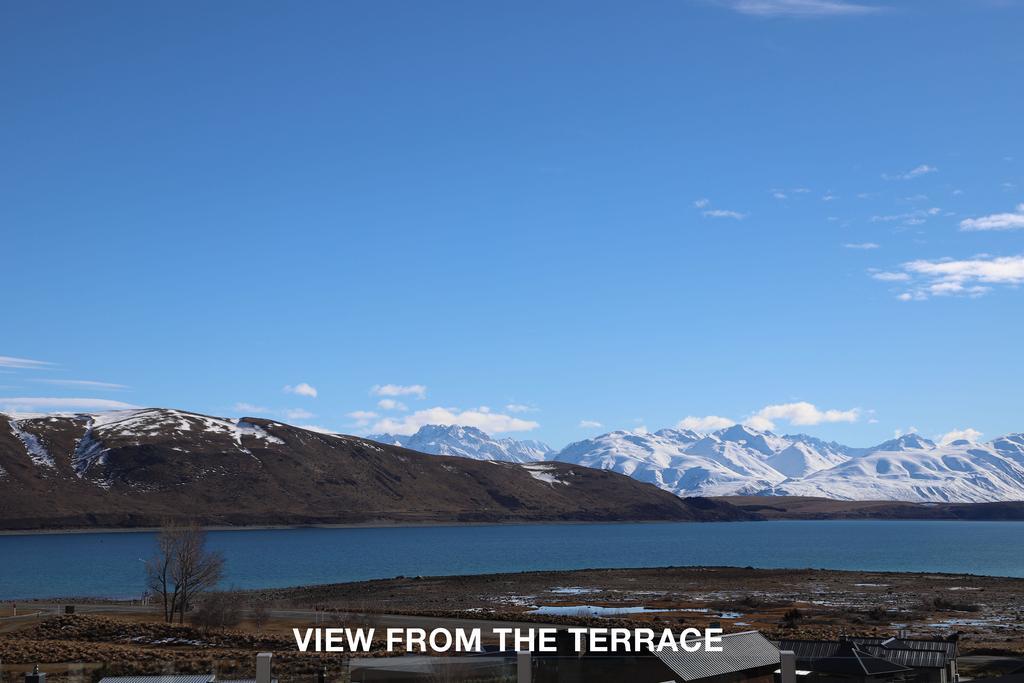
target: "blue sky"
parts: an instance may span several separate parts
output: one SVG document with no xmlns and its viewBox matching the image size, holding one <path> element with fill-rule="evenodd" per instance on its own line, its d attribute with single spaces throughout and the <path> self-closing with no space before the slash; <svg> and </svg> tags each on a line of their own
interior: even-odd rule
<svg viewBox="0 0 1024 683">
<path fill-rule="evenodd" d="M 1022 3 L 1010 1 L 677 0 L 645 2 L 97 2 L 6 3 L 0 7 L 0 155 L 0 282 L 9 299 L 0 326 L 0 410 L 94 409 L 121 404 L 172 406 L 216 414 L 256 414 L 343 431 L 408 430 L 426 421 L 460 421 L 500 433 L 564 443 L 605 431 L 741 421 L 868 445 L 914 427 L 928 436 L 972 428 L 988 438 L 1023 429 L 1024 181 Z"/>
</svg>

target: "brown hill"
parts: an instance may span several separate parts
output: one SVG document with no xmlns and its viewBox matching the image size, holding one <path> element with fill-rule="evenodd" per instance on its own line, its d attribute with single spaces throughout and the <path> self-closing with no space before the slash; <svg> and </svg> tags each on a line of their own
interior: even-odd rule
<svg viewBox="0 0 1024 683">
<path fill-rule="evenodd" d="M 167 409 L 151 409 L 96 415 L 51 416 L 17 419 L 0 414 L 0 529 L 152 526 L 167 518 L 191 518 L 206 524 L 244 525 L 353 523 L 672 520 L 703 521 L 757 518 L 726 503 L 702 499 L 684 499 L 619 474 L 561 463 L 515 464 L 429 455 L 349 436 L 324 434 L 258 418 L 226 419 Z"/>
<path fill-rule="evenodd" d="M 1012 501 L 981 503 L 927 503 L 892 501 L 848 501 L 814 497 L 786 496 L 728 496 L 714 499 L 723 502 L 727 502 L 741 509 L 766 519 L 890 519 L 1024 521 L 1024 501 Z"/>
</svg>

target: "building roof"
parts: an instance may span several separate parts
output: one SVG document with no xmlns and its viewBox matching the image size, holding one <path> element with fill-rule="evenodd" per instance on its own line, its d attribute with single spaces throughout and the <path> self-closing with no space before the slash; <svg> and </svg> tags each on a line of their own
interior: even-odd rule
<svg viewBox="0 0 1024 683">
<path fill-rule="evenodd" d="M 938 668 L 943 667 L 958 656 L 958 645 L 957 640 L 935 639 L 880 638 L 852 637 L 850 641 L 856 643 L 872 653 L 898 663 L 917 668 Z"/>
<path fill-rule="evenodd" d="M 508 657 L 497 657 L 483 656 L 469 657 L 465 656 L 444 658 L 422 655 L 404 655 L 395 657 L 354 658 L 349 661 L 350 672 L 374 670 L 380 672 L 396 674 L 403 673 L 417 673 L 436 674 L 443 673 L 446 667 L 452 667 L 460 673 L 476 673 L 485 672 L 497 668 L 503 670 L 509 667 L 515 660 Z"/>
<path fill-rule="evenodd" d="M 947 659 L 944 652 L 925 650 L 899 649 L 888 648 L 884 646 L 863 644 L 856 646 L 871 654 L 908 667 L 917 668 L 941 668 L 946 665 Z"/>
<path fill-rule="evenodd" d="M 796 655 L 798 660 L 821 659 L 833 656 L 839 649 L 840 645 L 840 641 L 824 640 L 812 640 L 788 639 L 775 642 L 780 651 L 793 651 Z"/>
<path fill-rule="evenodd" d="M 948 659 L 955 659 L 958 655 L 958 640 L 936 640 L 924 639 L 892 638 L 883 642 L 882 645 L 890 649 L 903 649 L 936 651 L 943 652 Z"/>
<path fill-rule="evenodd" d="M 99 683 L 212 683 L 215 679 L 214 674 L 203 674 L 199 675 L 168 675 L 146 676 L 133 676 L 105 677 L 101 679 Z"/>
<path fill-rule="evenodd" d="M 815 670 L 824 670 L 820 660 L 836 657 L 851 657 L 846 646 L 852 644 L 853 648 L 862 654 L 871 657 L 881 659 L 898 666 L 900 671 L 906 668 L 941 668 L 957 657 L 958 647 L 956 641 L 943 640 L 909 639 L 868 637 L 851 637 L 838 641 L 816 640 L 784 640 L 776 643 L 781 650 L 791 650 L 796 653 L 798 660 L 814 662 Z"/>
<path fill-rule="evenodd" d="M 710 652 L 702 649 L 694 652 L 652 651 L 653 655 L 659 659 L 684 681 L 691 681 L 768 666 L 777 666 L 780 662 L 779 649 L 757 631 L 723 635 L 721 641 L 722 652 Z"/>
<path fill-rule="evenodd" d="M 870 649 L 874 646 L 866 646 L 855 643 L 851 640 L 841 641 L 807 640 L 784 640 L 777 643 L 780 650 L 794 651 L 798 660 L 803 662 L 809 668 L 816 672 L 862 676 L 873 676 L 898 673 L 909 671 L 908 667 L 885 656 L 880 656 Z"/>
<path fill-rule="evenodd" d="M 949 658 L 955 658 L 958 653 L 958 641 L 946 639 L 916 639 L 891 637 L 887 638 L 873 637 L 851 637 L 847 639 L 854 642 L 866 644 L 881 645 L 893 649 L 923 650 L 944 652 Z"/>
</svg>

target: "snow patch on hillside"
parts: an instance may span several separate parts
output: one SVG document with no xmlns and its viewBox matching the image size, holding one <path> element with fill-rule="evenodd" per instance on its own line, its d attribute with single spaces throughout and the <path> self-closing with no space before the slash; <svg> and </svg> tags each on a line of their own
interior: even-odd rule
<svg viewBox="0 0 1024 683">
<path fill-rule="evenodd" d="M 547 464 L 525 464 L 521 466 L 527 470 L 532 477 L 537 480 L 553 485 L 555 484 L 568 485 L 569 483 L 558 478 L 551 472 L 555 469 L 554 466 Z"/>
<path fill-rule="evenodd" d="M 9 425 L 11 432 L 24 444 L 27 453 L 34 464 L 52 469 L 56 468 L 55 462 L 52 456 L 46 449 L 35 435 L 23 430 L 17 420 L 10 420 Z"/>
</svg>

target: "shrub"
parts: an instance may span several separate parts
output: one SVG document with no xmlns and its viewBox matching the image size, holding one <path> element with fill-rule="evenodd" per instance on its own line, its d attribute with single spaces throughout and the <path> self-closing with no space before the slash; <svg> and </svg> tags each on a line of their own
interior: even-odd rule
<svg viewBox="0 0 1024 683">
<path fill-rule="evenodd" d="M 783 616 L 783 623 L 786 628 L 793 628 L 803 619 L 803 615 L 801 611 L 794 607 L 786 611 Z"/>
<path fill-rule="evenodd" d="M 194 612 L 191 618 L 194 625 L 206 632 L 216 629 L 230 628 L 238 625 L 241 619 L 241 612 L 239 600 L 235 595 L 228 593 L 212 593 L 205 597 Z"/>
<path fill-rule="evenodd" d="M 874 606 L 865 613 L 867 619 L 873 622 L 882 622 L 887 620 L 889 616 L 888 609 L 882 606 Z"/>
</svg>

